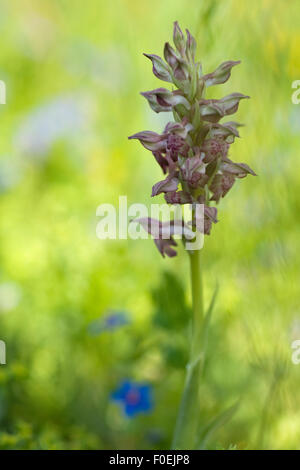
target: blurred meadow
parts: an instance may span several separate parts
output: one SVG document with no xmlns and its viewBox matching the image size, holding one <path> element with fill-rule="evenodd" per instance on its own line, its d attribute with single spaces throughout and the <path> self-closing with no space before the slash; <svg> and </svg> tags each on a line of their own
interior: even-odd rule
<svg viewBox="0 0 300 470">
<path fill-rule="evenodd" d="M 7 346 L 7 365 L 0 365 L 0 449 L 169 449 L 183 384 L 189 341 L 190 300 L 188 259 L 181 247 L 175 259 L 163 259 L 151 240 L 98 240 L 96 209 L 102 203 L 118 204 L 119 195 L 127 195 L 129 203 L 151 203 L 151 186 L 161 178 L 160 169 L 148 151 L 126 137 L 145 128 L 160 132 L 170 116 L 153 113 L 139 93 L 163 85 L 152 75 L 150 63 L 141 53 L 162 54 L 163 44 L 171 39 L 173 21 L 178 20 L 182 28 L 188 27 L 198 42 L 197 59 L 202 61 L 204 74 L 214 70 L 223 60 L 242 60 L 229 82 L 208 92 L 216 98 L 235 91 L 250 95 L 252 99 L 242 103 L 235 119 L 245 124 L 232 151 L 231 159 L 248 163 L 260 176 L 239 181 L 219 207 L 219 222 L 204 242 L 205 302 L 207 306 L 217 282 L 220 288 L 210 333 L 208 355 L 200 392 L 202 431 L 220 413 L 239 401 L 239 407 L 231 420 L 209 428 L 203 447 L 211 449 L 300 449 L 300 367 L 291 362 L 291 341 L 300 339 L 299 266 L 300 230 L 300 166 L 299 159 L 300 105 L 291 104 L 292 82 L 300 78 L 300 13 L 298 0 L 255 0 L 251 2 L 200 0 L 91 0 L 84 2 L 65 0 L 0 0 L 0 78 L 7 86 L 6 105 L 0 105 L 0 338 Z M 113 397 L 125 383 L 142 384 L 149 400 L 143 413 L 130 416 Z"/>
</svg>

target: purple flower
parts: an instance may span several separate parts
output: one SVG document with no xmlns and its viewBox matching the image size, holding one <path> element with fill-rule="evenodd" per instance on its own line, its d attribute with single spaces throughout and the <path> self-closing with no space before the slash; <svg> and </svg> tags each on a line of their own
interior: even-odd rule
<svg viewBox="0 0 300 470">
<path fill-rule="evenodd" d="M 151 234 L 158 249 L 164 258 L 165 255 L 172 257 L 176 255 L 176 251 L 171 247 L 177 246 L 177 244 L 173 238 L 174 235 L 179 235 L 184 237 L 188 240 L 192 240 L 195 236 L 195 234 L 191 228 L 184 224 L 182 220 L 174 220 L 163 222 L 153 218 L 139 218 L 132 220 L 132 223 L 137 223 L 141 225 L 145 231 Z"/>
<path fill-rule="evenodd" d="M 148 131 L 139 132 L 127 138 L 139 140 L 146 149 L 151 150 L 156 160 L 165 174 L 170 168 L 174 168 L 173 162 L 176 162 L 179 152 L 185 154 L 187 150 L 186 140 L 188 133 L 192 128 L 192 125 L 185 119 L 180 122 L 169 122 L 161 135 L 154 132 Z"/>
<path fill-rule="evenodd" d="M 120 385 L 111 395 L 111 399 L 120 403 L 127 417 L 131 418 L 140 413 L 148 413 L 153 409 L 152 388 L 149 384 L 134 382 L 128 380 L 124 380 Z"/>
<path fill-rule="evenodd" d="M 179 180 L 171 175 L 169 175 L 166 179 L 159 182 L 154 185 L 152 189 L 152 197 L 157 195 L 161 193 L 166 193 L 176 191 L 179 183 Z"/>
<path fill-rule="evenodd" d="M 204 160 L 207 164 L 213 161 L 217 158 L 225 158 L 227 155 L 229 147 L 229 145 L 225 140 L 216 138 L 217 139 L 206 139 L 201 147 L 201 151 L 203 152 L 205 156 Z"/>
<path fill-rule="evenodd" d="M 87 128 L 87 124 L 90 119 L 85 102 L 82 98 L 78 99 L 67 95 L 55 99 L 35 109 L 26 117 L 22 121 L 15 138 L 15 144 L 18 151 L 31 157 L 44 157 L 58 139 L 68 139 L 80 134 Z"/>
</svg>

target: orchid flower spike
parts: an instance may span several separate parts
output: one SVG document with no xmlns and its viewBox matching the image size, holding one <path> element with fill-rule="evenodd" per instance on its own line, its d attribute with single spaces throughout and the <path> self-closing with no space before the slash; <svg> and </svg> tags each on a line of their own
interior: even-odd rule
<svg viewBox="0 0 300 470">
<path fill-rule="evenodd" d="M 233 93 L 220 99 L 205 99 L 205 92 L 207 87 L 225 83 L 230 78 L 232 70 L 241 61 L 225 61 L 212 72 L 203 75 L 201 63 L 195 61 L 196 45 L 195 39 L 187 29 L 186 37 L 175 21 L 173 32 L 174 47 L 167 42 L 164 47 L 164 60 L 155 54 L 144 54 L 152 63 L 153 74 L 159 79 L 172 84 L 172 91 L 165 88 L 161 88 L 141 93 L 155 112 L 173 112 L 174 121 L 167 124 L 161 134 L 150 131 L 145 131 L 134 134 L 128 139 L 136 139 L 152 153 L 166 177 L 153 185 L 152 192 L 153 197 L 163 193 L 167 204 L 204 204 L 204 233 L 210 235 L 212 224 L 217 222 L 217 209 L 211 206 L 212 202 L 216 204 L 229 192 L 236 180 L 256 173 L 247 164 L 233 162 L 228 156 L 230 146 L 239 135 L 238 129 L 240 125 L 234 121 L 220 122 L 224 117 L 234 114 L 238 109 L 240 102 L 250 97 L 239 93 Z M 166 239 L 159 235 L 154 238 L 161 255 L 176 256 L 175 248 L 176 244 L 173 238 L 174 233 L 171 229 L 170 237 Z M 145 220 L 135 220 L 153 235 Z M 159 221 L 152 221 L 152 225 L 164 228 Z M 176 227 L 177 221 L 172 221 L 171 226 Z M 190 224 L 195 227 L 195 220 Z"/>
</svg>

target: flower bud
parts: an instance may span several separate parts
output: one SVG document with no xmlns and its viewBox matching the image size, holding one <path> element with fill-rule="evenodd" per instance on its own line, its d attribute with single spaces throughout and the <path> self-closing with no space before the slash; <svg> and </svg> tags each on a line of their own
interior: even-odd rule
<svg viewBox="0 0 300 470">
<path fill-rule="evenodd" d="M 200 110 L 200 114 L 203 119 L 203 120 L 215 123 L 219 121 L 223 115 L 222 108 L 214 101 L 218 101 L 216 100 L 209 100 L 201 99 L 199 102 Z"/>
<path fill-rule="evenodd" d="M 178 61 L 176 66 L 174 69 L 174 77 L 180 82 L 187 80 L 189 77 L 188 67 L 185 61 L 181 59 L 179 60 Z"/>
<path fill-rule="evenodd" d="M 147 54 L 143 54 L 152 61 L 153 68 L 152 69 L 155 76 L 161 80 L 168 82 L 172 82 L 172 79 L 168 65 L 164 63 L 164 62 L 159 56 L 152 54 Z"/>
<path fill-rule="evenodd" d="M 212 224 L 212 223 L 216 223 L 218 222 L 217 217 L 217 209 L 214 207 L 210 207 L 205 205 L 204 208 L 204 234 L 209 235 L 210 235 Z"/>
<path fill-rule="evenodd" d="M 223 175 L 219 174 L 215 176 L 209 189 L 213 194 L 211 198 L 211 200 L 218 202 L 222 196 L 223 198 L 231 188 L 233 185 L 235 181 L 235 177 L 232 175 L 228 173 L 224 173 Z"/>
<path fill-rule="evenodd" d="M 189 131 L 190 132 L 193 128 L 193 126 L 188 122 L 186 123 L 185 124 L 183 120 L 182 122 L 170 122 L 165 126 L 164 133 L 168 133 L 175 134 L 185 139 Z"/>
<path fill-rule="evenodd" d="M 241 61 L 227 61 L 223 63 L 213 72 L 205 75 L 204 74 L 203 78 L 207 87 L 214 85 L 221 84 L 225 83 L 230 77 L 231 73 L 231 69 L 236 65 L 240 64 Z"/>
<path fill-rule="evenodd" d="M 196 44 L 195 38 L 191 35 L 188 29 L 186 29 L 187 38 L 186 49 L 186 55 L 193 63 L 195 58 Z"/>
<path fill-rule="evenodd" d="M 181 56 L 175 51 L 169 43 L 166 43 L 164 49 L 164 55 L 165 59 L 168 63 L 172 69 L 175 79 L 176 79 L 180 82 L 181 81 L 187 80 L 189 76 L 188 67 L 188 66 L 185 60 L 183 60 Z"/>
<path fill-rule="evenodd" d="M 173 70 L 176 68 L 178 61 L 180 58 L 180 56 L 168 42 L 166 42 L 164 48 L 164 57 L 166 61 Z"/>
<path fill-rule="evenodd" d="M 218 222 L 217 217 L 217 208 L 213 207 L 210 207 L 205 205 L 204 210 L 204 215 L 214 222 L 215 223 L 217 223 Z"/>
<path fill-rule="evenodd" d="M 144 131 L 135 134 L 127 138 L 130 139 L 138 139 L 145 148 L 152 151 L 156 151 L 165 148 L 165 136 L 162 135 L 162 136 L 154 132 L 150 131 Z"/>
<path fill-rule="evenodd" d="M 231 94 L 226 96 L 220 100 L 217 100 L 219 105 L 221 105 L 224 115 L 229 115 L 235 113 L 238 109 L 239 104 L 240 100 L 244 99 L 248 99 L 251 97 L 242 94 L 240 93 L 233 93 Z"/>
<path fill-rule="evenodd" d="M 178 91 L 172 92 L 164 88 L 159 88 L 154 90 L 146 92 L 141 93 L 148 101 L 151 108 L 156 112 L 167 112 L 172 111 L 172 108 L 179 104 L 184 105 L 188 110 L 190 106 L 189 103 L 184 96 L 181 95 Z"/>
<path fill-rule="evenodd" d="M 235 137 L 239 137 L 239 131 L 236 129 L 242 125 L 232 121 L 233 122 L 228 122 L 223 124 L 217 123 L 213 124 L 209 132 L 209 137 L 212 138 L 224 139 L 229 143 L 233 143 Z"/>
<path fill-rule="evenodd" d="M 204 120 L 215 123 L 219 121 L 223 116 L 232 114 L 236 112 L 238 108 L 241 99 L 247 99 L 250 97 L 239 93 L 233 93 L 218 100 L 214 99 L 208 100 L 203 99 L 199 101 L 201 115 Z"/>
<path fill-rule="evenodd" d="M 247 164 L 243 163 L 239 163 L 233 162 L 229 159 L 228 158 L 223 162 L 222 163 L 220 169 L 222 172 L 226 172 L 236 176 L 236 177 L 241 178 L 242 178 L 250 174 L 254 176 L 258 176 L 256 174 Z"/>
<path fill-rule="evenodd" d="M 176 48 L 181 55 L 182 56 L 186 55 L 185 54 L 185 39 L 183 34 L 179 26 L 178 21 L 177 21 L 175 22 L 174 23 L 173 36 L 173 40 Z"/>
</svg>

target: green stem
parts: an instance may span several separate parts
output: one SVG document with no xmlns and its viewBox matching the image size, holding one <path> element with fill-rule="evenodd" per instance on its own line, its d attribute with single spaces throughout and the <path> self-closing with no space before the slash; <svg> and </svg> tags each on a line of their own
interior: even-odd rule
<svg viewBox="0 0 300 470">
<path fill-rule="evenodd" d="M 193 319 L 193 331 L 192 342 L 191 361 L 194 362 L 197 358 L 201 352 L 201 338 L 203 319 L 204 315 L 203 308 L 203 288 L 202 281 L 201 258 L 201 250 L 197 250 L 190 253 L 191 284 L 192 290 Z"/>
<path fill-rule="evenodd" d="M 187 371 L 183 395 L 180 406 L 173 440 L 173 449 L 194 449 L 196 444 L 199 416 L 199 392 L 200 378 L 204 355 L 203 345 L 201 339 L 204 313 L 203 312 L 203 294 L 201 270 L 201 250 L 196 250 L 190 253 L 191 282 L 192 288 L 193 317 L 192 330 L 192 339 L 189 364 L 187 366 Z"/>
</svg>

